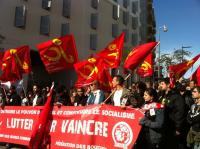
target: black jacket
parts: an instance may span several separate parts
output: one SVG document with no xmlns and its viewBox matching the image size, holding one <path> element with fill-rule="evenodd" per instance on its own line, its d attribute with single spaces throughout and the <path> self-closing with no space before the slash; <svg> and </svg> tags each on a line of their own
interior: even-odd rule
<svg viewBox="0 0 200 149">
<path fill-rule="evenodd" d="M 191 106 L 191 108 L 187 116 L 187 119 L 189 123 L 194 131 L 200 132 L 200 105 L 194 104 Z"/>
<path fill-rule="evenodd" d="M 172 90 L 167 93 L 169 94 L 165 94 L 159 98 L 159 101 L 164 104 L 165 104 L 165 115 L 166 121 L 165 123 L 167 127 L 173 131 L 177 131 L 176 130 L 180 132 L 183 126 L 183 125 L 185 118 L 185 101 L 182 97 L 181 95 L 176 92 Z"/>
</svg>

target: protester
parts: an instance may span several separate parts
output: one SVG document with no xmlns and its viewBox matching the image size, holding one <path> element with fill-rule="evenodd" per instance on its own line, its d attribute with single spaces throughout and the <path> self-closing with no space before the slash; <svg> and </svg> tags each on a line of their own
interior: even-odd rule
<svg viewBox="0 0 200 149">
<path fill-rule="evenodd" d="M 187 141 L 187 145 L 193 149 L 199 149 L 200 147 L 200 87 L 198 86 L 194 87 L 194 88 L 192 92 L 192 96 L 195 100 L 195 103 L 192 105 L 187 117 L 187 119 L 189 123 L 191 126 L 189 133 L 188 131 Z"/>
<path fill-rule="evenodd" d="M 133 107 L 137 105 L 137 101 L 134 99 L 129 90 L 124 87 L 124 79 L 121 75 L 117 75 L 113 77 L 112 83 L 113 89 L 114 87 L 113 93 L 111 97 L 110 104 L 115 106 L 119 106 L 123 107 L 128 106 Z"/>
<path fill-rule="evenodd" d="M 161 89 L 163 93 L 159 98 L 159 102 L 165 105 L 165 131 L 166 137 L 165 141 L 166 145 L 166 148 L 183 149 L 184 147 L 183 137 L 184 138 L 183 132 L 185 117 L 185 104 L 184 100 L 179 93 L 170 88 L 170 82 L 169 78 L 163 78 L 160 82 Z"/>
<path fill-rule="evenodd" d="M 7 105 L 12 106 L 20 106 L 21 104 L 21 99 L 19 95 L 18 95 L 16 91 L 16 87 L 12 85 L 11 86 L 9 90 L 9 93 L 7 95 L 8 99 L 7 100 Z"/>
<path fill-rule="evenodd" d="M 31 98 L 31 105 L 34 106 L 40 106 L 44 104 L 42 97 L 39 87 L 37 85 L 33 85 L 33 94 Z"/>
<path fill-rule="evenodd" d="M 87 101 L 87 105 L 96 104 L 100 104 L 104 101 L 105 97 L 105 96 L 103 91 L 99 89 L 99 82 L 96 80 L 94 80 L 90 85 L 91 92 L 89 93 Z"/>
<path fill-rule="evenodd" d="M 153 89 L 151 88 L 149 88 L 145 90 L 144 95 L 145 104 L 141 108 L 145 115 L 144 116 L 139 122 L 142 126 L 142 130 L 140 131 L 140 135 L 138 138 L 137 144 L 136 144 L 135 148 L 153 149 L 162 149 L 163 147 L 163 139 L 164 133 L 163 129 L 164 121 L 164 106 L 160 104 L 155 102 L 156 100 L 156 95 Z"/>
<path fill-rule="evenodd" d="M 88 98 L 84 93 L 84 88 L 77 88 L 77 92 L 78 104 L 80 106 L 85 106 L 87 102 L 87 98 Z"/>
</svg>

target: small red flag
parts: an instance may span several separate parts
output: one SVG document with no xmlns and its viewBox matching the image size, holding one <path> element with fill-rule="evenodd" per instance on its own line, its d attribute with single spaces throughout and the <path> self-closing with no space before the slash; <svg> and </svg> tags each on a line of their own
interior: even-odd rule
<svg viewBox="0 0 200 149">
<path fill-rule="evenodd" d="M 43 43 L 37 45 L 38 51 L 39 49 L 40 56 L 45 66 L 48 73 L 54 73 L 63 70 L 71 68 L 73 68 L 73 64 L 75 64 L 78 60 L 78 56 L 74 39 L 75 38 L 71 35 L 67 35 L 62 37 L 53 39 Z"/>
<path fill-rule="evenodd" d="M 139 68 L 137 70 L 138 75 L 140 75 L 142 77 L 149 77 L 153 75 L 153 64 L 152 53 L 150 53 L 146 58 Z"/>
<path fill-rule="evenodd" d="M 200 55 L 200 54 L 196 56 L 192 59 L 190 61 L 186 61 L 186 62 L 175 65 L 170 65 L 168 69 L 169 69 L 169 74 L 170 78 L 174 78 L 176 80 L 180 79 L 187 71 L 190 67 L 191 68 L 192 65 L 199 59 Z"/>
<path fill-rule="evenodd" d="M 28 46 L 22 46 L 14 49 L 10 49 L 5 52 L 3 57 L 2 64 L 1 68 L 2 68 L 3 73 L 1 77 L 0 76 L 0 80 L 5 81 L 9 81 L 13 82 L 22 78 L 22 74 L 29 73 L 31 72 L 31 64 L 30 55 L 30 51 Z"/>
<path fill-rule="evenodd" d="M 157 42 L 152 42 L 144 44 L 138 46 L 134 48 L 133 49 L 129 54 L 124 63 L 124 69 L 128 70 L 128 69 L 132 70 L 136 68 L 148 55 L 156 46 L 159 43 Z"/>
<path fill-rule="evenodd" d="M 110 43 L 109 43 L 107 47 L 99 53 L 95 55 L 99 58 L 102 59 L 102 66 L 103 64 L 105 68 L 115 68 L 119 66 L 121 61 L 123 45 L 124 43 L 124 39 L 125 33 L 121 33 L 120 36 L 119 36 Z"/>
<path fill-rule="evenodd" d="M 77 82 L 74 84 L 76 84 L 75 86 L 79 87 L 83 86 L 88 85 L 93 81 L 97 79 L 97 75 L 99 71 L 99 60 L 95 58 L 89 58 L 89 59 L 79 62 L 75 64 L 74 63 L 74 67 L 78 76 Z"/>
</svg>

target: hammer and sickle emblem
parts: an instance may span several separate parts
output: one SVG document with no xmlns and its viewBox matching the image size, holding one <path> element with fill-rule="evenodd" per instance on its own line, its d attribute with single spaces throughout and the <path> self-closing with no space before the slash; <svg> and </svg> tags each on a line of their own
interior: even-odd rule
<svg viewBox="0 0 200 149">
<path fill-rule="evenodd" d="M 145 71 L 146 71 L 151 68 L 151 66 L 148 62 L 144 61 L 144 62 L 141 66 L 141 68 Z"/>
<path fill-rule="evenodd" d="M 108 47 L 109 50 L 112 51 L 116 49 L 117 47 L 117 45 L 115 44 L 110 44 Z"/>
<path fill-rule="evenodd" d="M 96 59 L 94 58 L 90 58 L 89 57 L 88 62 L 93 63 L 97 62 L 96 61 Z"/>
<path fill-rule="evenodd" d="M 108 54 L 108 56 L 112 56 L 116 57 L 117 60 L 119 56 L 119 52 L 115 52 L 115 53 Z"/>
<path fill-rule="evenodd" d="M 86 69 L 87 69 L 91 72 L 89 73 L 91 74 L 87 75 L 81 72 L 79 72 L 82 77 L 86 79 L 89 79 L 94 73 L 98 73 L 98 68 L 96 66 L 92 67 L 91 65 L 87 65 L 83 68 Z"/>
<path fill-rule="evenodd" d="M 16 61 L 20 66 L 21 68 L 25 70 L 29 68 L 28 64 L 24 61 L 22 64 L 22 62 L 18 56 L 17 54 L 17 50 L 15 49 L 10 49 L 10 53 L 12 56 L 13 54 Z M 6 58 L 8 59 L 11 57 Z"/>
<path fill-rule="evenodd" d="M 53 57 L 46 55 L 44 55 L 44 58 L 48 59 L 48 60 L 53 62 L 58 61 L 60 60 L 61 56 L 62 56 L 67 63 L 73 63 L 74 61 L 74 59 L 72 55 L 69 55 L 67 56 L 64 51 L 62 47 L 61 48 L 62 42 L 61 40 L 56 38 L 57 39 L 53 39 L 52 41 L 56 46 L 51 47 L 47 50 L 53 51 L 57 54 L 55 55 L 57 56 Z"/>
</svg>

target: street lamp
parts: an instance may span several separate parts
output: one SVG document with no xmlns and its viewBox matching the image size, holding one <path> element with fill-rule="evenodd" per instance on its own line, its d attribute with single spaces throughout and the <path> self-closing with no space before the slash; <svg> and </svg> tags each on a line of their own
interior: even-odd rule
<svg viewBox="0 0 200 149">
<path fill-rule="evenodd" d="M 161 30 L 164 32 L 167 32 L 168 30 L 168 29 L 166 25 L 162 25 L 164 26 L 159 27 L 158 32 L 158 39 L 160 43 L 160 29 Z M 160 78 L 160 44 L 159 45 L 158 49 L 159 47 L 158 52 L 158 78 Z"/>
<path fill-rule="evenodd" d="M 193 46 L 183 46 L 182 44 L 181 51 L 182 49 L 181 53 L 182 51 L 181 55 L 182 53 L 181 63 L 183 63 L 183 49 L 191 48 Z"/>
</svg>

